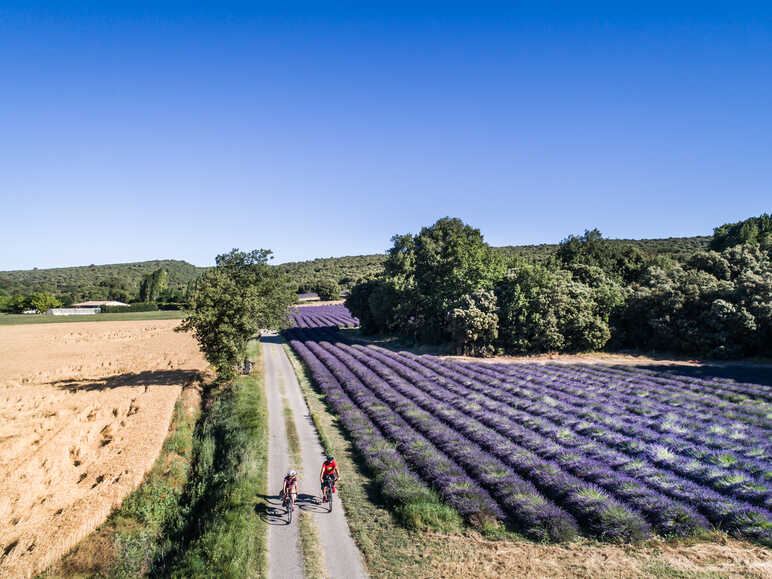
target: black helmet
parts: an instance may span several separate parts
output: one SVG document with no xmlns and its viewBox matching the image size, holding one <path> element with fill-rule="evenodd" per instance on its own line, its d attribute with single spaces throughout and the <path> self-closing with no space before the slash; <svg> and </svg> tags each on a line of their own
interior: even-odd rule
<svg viewBox="0 0 772 579">
<path fill-rule="evenodd" d="M 334 459 L 333 455 L 327 455 L 327 462 L 332 462 Z"/>
</svg>

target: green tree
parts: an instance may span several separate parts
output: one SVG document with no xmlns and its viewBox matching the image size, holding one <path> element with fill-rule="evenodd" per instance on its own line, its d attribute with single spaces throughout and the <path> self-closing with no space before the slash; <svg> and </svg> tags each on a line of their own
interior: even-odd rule
<svg viewBox="0 0 772 579">
<path fill-rule="evenodd" d="M 764 250 L 772 250 L 772 214 L 762 214 L 762 215 L 734 223 L 725 224 L 715 228 L 713 238 L 710 243 L 710 249 L 719 251 L 742 244 L 757 244 Z"/>
<path fill-rule="evenodd" d="M 216 256 L 216 267 L 205 272 L 198 281 L 190 297 L 191 310 L 180 326 L 179 331 L 191 331 L 198 341 L 206 358 L 215 368 L 220 378 L 226 380 L 233 377 L 236 365 L 244 358 L 248 341 L 262 328 L 277 329 L 285 325 L 288 308 L 295 300 L 282 273 L 268 265 L 272 251 L 261 249 L 246 253 L 234 249 L 229 253 Z"/>
<path fill-rule="evenodd" d="M 505 350 L 514 353 L 561 351 L 573 352 L 603 349 L 611 337 L 610 321 L 612 315 L 624 302 L 624 289 L 596 266 L 578 266 L 576 275 L 567 270 L 552 270 L 540 264 L 521 264 L 497 288 L 500 324 L 500 343 Z"/>
<path fill-rule="evenodd" d="M 450 336 L 447 330 L 447 315 L 451 308 L 465 295 L 471 295 L 481 290 L 492 290 L 504 273 L 504 262 L 485 242 L 479 230 L 465 224 L 458 218 L 442 218 L 430 227 L 424 227 L 414 239 L 414 282 L 406 281 L 408 296 L 413 302 L 414 317 L 411 321 L 415 334 L 419 341 L 436 343 L 449 340 Z"/>
<path fill-rule="evenodd" d="M 39 313 L 43 313 L 52 308 L 56 308 L 61 306 L 61 301 L 53 295 L 47 292 L 36 292 L 29 297 L 28 302 L 30 308 L 37 310 Z"/>
<path fill-rule="evenodd" d="M 377 333 L 382 329 L 374 322 L 374 317 L 371 311 L 369 299 L 375 288 L 382 280 L 370 279 L 361 281 L 352 287 L 345 301 L 345 306 L 360 322 L 360 330 L 363 334 L 370 335 Z"/>
<path fill-rule="evenodd" d="M 497 302 L 495 294 L 489 290 L 479 290 L 473 294 L 462 296 L 454 309 L 449 313 L 448 322 L 449 329 L 457 354 L 480 356 L 488 355 L 494 352 L 494 344 L 498 336 L 498 329 Z"/>
<path fill-rule="evenodd" d="M 322 279 L 315 286 L 315 291 L 321 300 L 327 301 L 340 299 L 340 294 L 341 290 L 339 285 L 335 280 L 329 279 Z"/>
<path fill-rule="evenodd" d="M 9 312 L 14 310 L 13 305 L 13 297 L 9 295 L 0 295 L 0 312 Z"/>
<path fill-rule="evenodd" d="M 613 242 L 604 238 L 598 229 L 584 231 L 584 235 L 580 236 L 571 235 L 560 243 L 555 255 L 561 267 L 571 269 L 576 265 L 595 266 L 625 282 L 629 283 L 639 279 L 647 264 L 644 254 L 636 247 L 628 243 Z"/>
<path fill-rule="evenodd" d="M 11 312 L 17 313 L 21 313 L 26 310 L 31 309 L 31 305 L 30 302 L 31 296 L 27 295 L 20 294 L 16 294 L 11 297 L 9 304 L 9 308 Z"/>
<path fill-rule="evenodd" d="M 454 332 L 461 332 L 463 314 L 460 314 L 453 326 L 449 324 L 449 313 L 455 309 L 465 310 L 464 296 L 472 300 L 479 292 L 492 290 L 505 271 L 504 260 L 485 243 L 479 231 L 454 218 L 442 218 L 431 226 L 422 228 L 418 235 L 405 234 L 392 237 L 392 246 L 387 253 L 383 274 L 377 278 L 360 282 L 352 288 L 346 303 L 349 308 L 360 320 L 364 333 L 395 332 L 420 342 L 436 343 L 451 340 Z M 475 349 L 481 346 L 475 341 Z"/>
<path fill-rule="evenodd" d="M 158 300 L 167 288 L 168 284 L 168 272 L 164 269 L 158 269 L 144 276 L 140 284 L 140 300 L 144 302 L 150 302 Z"/>
<path fill-rule="evenodd" d="M 387 252 L 387 258 L 384 264 L 384 275 L 393 283 L 395 287 L 401 290 L 412 289 L 415 284 L 416 257 L 415 252 L 415 237 L 409 233 L 402 235 L 396 235 L 391 238 L 392 246 Z"/>
<path fill-rule="evenodd" d="M 632 295 L 618 321 L 615 342 L 630 347 L 680 352 L 713 357 L 734 357 L 743 355 L 772 353 L 772 261 L 758 244 L 734 245 L 722 252 L 700 252 L 685 264 L 673 264 L 668 268 L 650 267 Z"/>
<path fill-rule="evenodd" d="M 398 322 L 401 318 L 402 308 L 406 305 L 401 302 L 402 293 L 396 289 L 391 281 L 381 277 L 382 278 L 363 280 L 353 286 L 346 299 L 345 304 L 349 311 L 360 320 L 360 330 L 363 334 L 368 335 L 392 331 L 400 331 Z"/>
</svg>

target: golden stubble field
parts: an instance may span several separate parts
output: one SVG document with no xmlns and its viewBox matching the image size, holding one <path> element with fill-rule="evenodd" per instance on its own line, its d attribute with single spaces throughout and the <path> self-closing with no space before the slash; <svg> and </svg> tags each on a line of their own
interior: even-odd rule
<svg viewBox="0 0 772 579">
<path fill-rule="evenodd" d="M 30 576 L 42 570 L 105 520 L 111 511 L 140 483 L 161 449 L 181 387 L 196 380 L 207 365 L 191 335 L 173 332 L 179 320 L 148 321 L 41 324 L 0 327 L 0 576 Z"/>
</svg>

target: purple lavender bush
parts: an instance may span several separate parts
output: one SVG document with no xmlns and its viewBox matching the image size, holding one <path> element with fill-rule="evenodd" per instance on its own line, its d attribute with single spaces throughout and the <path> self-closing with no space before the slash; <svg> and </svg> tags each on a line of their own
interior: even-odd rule
<svg viewBox="0 0 772 579">
<path fill-rule="evenodd" d="M 565 541 L 580 533 L 600 540 L 628 542 L 646 538 L 652 530 L 665 537 L 696 535 L 712 527 L 772 547 L 772 412 L 769 387 L 721 380 L 677 376 L 633 368 L 548 364 L 497 364 L 462 362 L 343 342 L 336 328 L 356 323 L 341 305 L 296 309 L 292 314 L 297 328 L 288 332 L 291 345 L 303 359 L 376 480 L 386 500 L 396 507 L 440 499 L 468 521 L 504 520 L 525 535 L 536 540 Z"/>
</svg>

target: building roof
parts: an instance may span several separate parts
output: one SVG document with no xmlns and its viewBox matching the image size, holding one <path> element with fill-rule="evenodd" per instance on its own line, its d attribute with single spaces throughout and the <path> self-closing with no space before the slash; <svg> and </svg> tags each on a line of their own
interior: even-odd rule
<svg viewBox="0 0 772 579">
<path fill-rule="evenodd" d="M 122 302 L 116 301 L 86 301 L 80 303 L 72 304 L 71 308 L 72 307 L 88 307 L 111 306 L 128 306 L 128 304 Z"/>
</svg>

